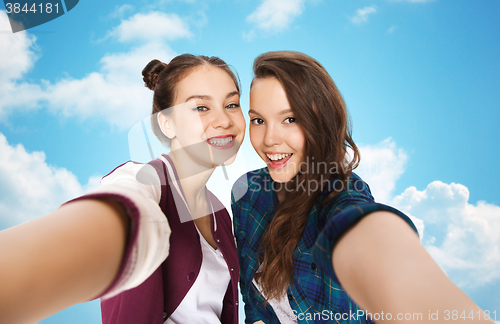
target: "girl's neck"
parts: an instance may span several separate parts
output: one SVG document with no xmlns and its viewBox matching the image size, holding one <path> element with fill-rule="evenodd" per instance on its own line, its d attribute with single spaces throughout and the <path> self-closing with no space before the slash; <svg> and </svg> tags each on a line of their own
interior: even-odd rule
<svg viewBox="0 0 500 324">
<path fill-rule="evenodd" d="M 282 190 L 277 190 L 275 191 L 279 202 L 282 202 L 285 198 L 285 191 L 281 189 Z"/>
<path fill-rule="evenodd" d="M 194 163 L 188 156 L 172 153 L 169 156 L 173 163 L 177 172 L 182 190 L 192 218 L 198 229 L 201 234 L 210 245 L 217 250 L 217 245 L 212 234 L 212 219 L 210 215 L 212 212 L 212 207 L 208 199 L 206 192 L 206 185 L 215 168 L 203 168 L 198 164 Z"/>
<path fill-rule="evenodd" d="M 176 151 L 173 151 L 168 155 L 172 161 L 175 167 L 185 195 L 190 195 L 199 196 L 205 193 L 206 184 L 215 169 L 204 166 L 194 161 L 186 154 L 178 153 L 183 150 Z"/>
<path fill-rule="evenodd" d="M 215 168 L 204 167 L 191 159 L 188 155 L 180 153 L 181 149 L 177 151 L 172 151 L 169 156 L 173 163 L 177 172 L 182 190 L 192 216 L 194 219 L 205 216 L 210 214 L 210 206 L 207 199 L 206 192 L 206 185 Z"/>
</svg>

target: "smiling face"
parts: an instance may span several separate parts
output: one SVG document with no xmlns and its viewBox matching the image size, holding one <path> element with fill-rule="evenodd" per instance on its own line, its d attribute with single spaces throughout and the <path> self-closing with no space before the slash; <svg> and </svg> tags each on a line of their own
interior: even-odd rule
<svg viewBox="0 0 500 324">
<path fill-rule="evenodd" d="M 250 93 L 250 139 L 254 148 L 261 158 L 266 162 L 272 179 L 277 182 L 286 182 L 290 180 L 298 173 L 301 162 L 304 160 L 305 150 L 305 139 L 303 131 L 297 122 L 296 122 L 285 92 L 280 82 L 275 77 L 267 77 L 269 78 L 254 79 Z"/>
<path fill-rule="evenodd" d="M 192 160 L 204 165 L 211 167 L 219 165 L 232 163 L 243 140 L 246 124 L 240 107 L 238 90 L 232 78 L 222 69 L 208 65 L 204 65 L 195 69 L 176 84 L 176 95 L 173 107 L 159 115 L 159 124 L 164 134 L 170 138 L 172 151 L 177 150 L 182 150 L 185 156 L 190 156 Z"/>
</svg>

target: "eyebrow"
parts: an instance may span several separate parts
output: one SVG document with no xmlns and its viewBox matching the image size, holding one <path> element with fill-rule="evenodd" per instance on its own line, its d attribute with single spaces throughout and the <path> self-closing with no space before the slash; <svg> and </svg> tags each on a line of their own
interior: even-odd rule
<svg viewBox="0 0 500 324">
<path fill-rule="evenodd" d="M 211 96 L 207 95 L 194 95 L 190 96 L 184 101 L 187 102 L 194 99 L 208 100 L 212 100 L 213 99 Z M 236 95 L 239 95 L 239 93 L 238 91 L 234 91 L 227 94 L 226 99 L 230 98 Z"/>
<path fill-rule="evenodd" d="M 184 101 L 187 102 L 194 99 L 208 100 L 212 100 L 212 97 L 208 95 L 194 95 L 190 96 Z"/>
<path fill-rule="evenodd" d="M 292 110 L 290 109 L 286 109 L 281 111 L 277 114 L 280 115 L 284 115 L 290 113 L 292 113 Z M 250 109 L 249 112 L 249 114 L 253 114 L 260 115 L 259 113 L 255 111 Z"/>
<path fill-rule="evenodd" d="M 228 93 L 228 95 L 226 97 L 226 99 L 230 98 L 236 95 L 240 96 L 239 95 L 239 91 L 235 91 Z"/>
<path fill-rule="evenodd" d="M 284 109 L 286 110 L 281 110 L 283 111 L 279 112 L 279 115 L 283 115 L 287 114 L 292 113 L 292 109 Z"/>
</svg>

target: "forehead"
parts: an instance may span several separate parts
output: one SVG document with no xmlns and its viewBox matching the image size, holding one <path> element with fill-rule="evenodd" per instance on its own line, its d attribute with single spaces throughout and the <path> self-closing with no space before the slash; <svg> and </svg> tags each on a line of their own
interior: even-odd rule
<svg viewBox="0 0 500 324">
<path fill-rule="evenodd" d="M 204 95 L 209 96 L 215 99 L 226 96 L 229 93 L 237 90 L 235 83 L 229 74 L 220 68 L 209 65 L 204 65 L 194 69 L 178 82 L 176 86 L 176 101 L 180 101 L 183 102 L 187 98 L 194 95 Z"/>
<path fill-rule="evenodd" d="M 290 105 L 284 89 L 280 82 L 275 77 L 270 77 L 266 78 L 254 79 L 250 93 L 250 102 L 251 110 L 260 114 L 269 114 L 278 113 L 283 110 L 290 109 Z"/>
</svg>

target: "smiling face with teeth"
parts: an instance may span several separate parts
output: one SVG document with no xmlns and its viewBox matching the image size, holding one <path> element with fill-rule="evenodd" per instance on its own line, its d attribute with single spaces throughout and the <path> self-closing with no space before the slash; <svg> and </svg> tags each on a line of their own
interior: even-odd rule
<svg viewBox="0 0 500 324">
<path fill-rule="evenodd" d="M 275 77 L 266 77 L 268 78 L 254 79 L 250 93 L 250 108 L 249 112 L 250 120 L 250 139 L 254 148 L 261 158 L 266 162 L 272 179 L 277 182 L 286 182 L 290 180 L 298 173 L 301 162 L 304 160 L 305 142 L 304 132 L 296 121 L 285 92 L 280 82 Z"/>
<path fill-rule="evenodd" d="M 243 138 L 246 124 L 239 103 L 239 93 L 234 82 L 227 72 L 219 68 L 207 65 L 197 68 L 176 84 L 176 98 L 174 102 L 175 106 L 166 110 L 164 114 L 158 116 L 159 124 L 163 133 L 171 139 L 171 150 L 178 152 L 182 152 L 183 163 L 187 162 L 186 159 L 210 168 L 219 165 L 227 165 L 233 162 Z"/>
</svg>

